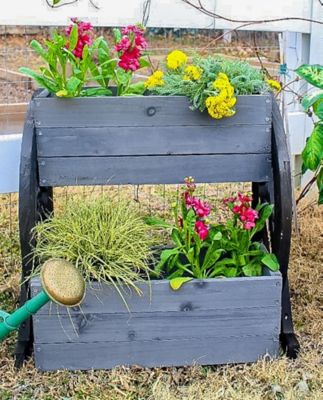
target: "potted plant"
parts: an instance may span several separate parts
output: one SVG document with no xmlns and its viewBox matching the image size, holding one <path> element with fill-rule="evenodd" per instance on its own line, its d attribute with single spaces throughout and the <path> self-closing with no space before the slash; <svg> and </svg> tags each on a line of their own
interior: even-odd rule
<svg viewBox="0 0 323 400">
<path fill-rule="evenodd" d="M 34 43 L 33 48 L 41 54 L 49 65 L 34 78 L 48 90 L 34 95 L 28 115 L 23 144 L 21 191 L 21 216 L 26 215 L 30 227 L 36 226 L 37 219 L 28 214 L 29 208 L 41 206 L 37 198 L 27 200 L 27 191 L 34 183 L 40 193 L 56 186 L 134 184 L 177 184 L 186 175 L 194 175 L 197 182 L 253 182 L 257 190 L 261 187 L 268 198 L 275 203 L 273 247 L 281 262 L 280 239 L 290 240 L 290 232 L 282 236 L 280 223 L 289 225 L 285 210 L 281 213 L 280 189 L 288 190 L 288 174 L 280 176 L 288 161 L 281 168 L 283 145 L 277 147 L 277 140 L 283 140 L 281 126 L 269 88 L 261 74 L 247 64 L 214 58 L 188 58 L 182 51 L 174 51 L 168 56 L 165 71 L 154 71 L 145 81 L 133 83 L 133 71 L 149 65 L 144 56 L 146 45 L 141 27 L 132 26 L 115 32 L 116 44 L 113 52 L 102 38 L 93 40 L 88 32 L 92 27 L 74 19 L 65 36 L 56 34 L 45 50 Z M 194 198 L 192 182 L 188 182 L 189 197 L 181 200 L 181 218 L 190 224 L 194 238 L 185 254 L 177 234 L 186 236 L 176 220 L 173 229 L 174 248 L 163 251 L 154 277 L 165 278 L 136 283 L 136 289 L 127 288 L 120 297 L 120 286 L 92 281 L 82 308 L 69 311 L 60 308 L 53 316 L 45 307 L 34 319 L 36 366 L 42 370 L 108 368 L 122 364 L 140 364 L 146 366 L 185 365 L 190 363 L 211 364 L 252 361 L 266 354 L 277 355 L 279 343 L 282 279 L 277 269 L 277 260 L 252 239 L 259 234 L 271 212 L 271 206 L 260 205 L 248 215 L 236 210 L 241 206 L 251 209 L 250 201 L 245 198 L 235 198 L 228 202 L 235 218 L 226 225 L 215 227 L 199 217 L 196 204 L 188 207 L 189 198 Z M 31 281 L 31 291 L 34 296 L 39 290 L 38 281 Z M 28 233 L 22 230 L 21 243 L 29 241 Z M 246 230 L 242 217 L 249 218 L 253 217 Z M 94 80 L 100 87 L 87 87 L 87 83 Z M 201 256 L 203 260 L 202 271 L 198 268 Z M 35 73 L 23 70 L 30 75 Z"/>
</svg>

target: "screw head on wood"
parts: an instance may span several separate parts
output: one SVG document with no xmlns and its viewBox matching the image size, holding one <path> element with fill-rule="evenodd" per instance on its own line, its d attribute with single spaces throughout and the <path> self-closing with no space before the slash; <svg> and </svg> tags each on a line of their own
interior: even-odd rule
<svg viewBox="0 0 323 400">
<path fill-rule="evenodd" d="M 152 116 L 156 114 L 156 108 L 154 107 L 149 107 L 147 110 L 147 114 L 148 116 Z"/>
</svg>

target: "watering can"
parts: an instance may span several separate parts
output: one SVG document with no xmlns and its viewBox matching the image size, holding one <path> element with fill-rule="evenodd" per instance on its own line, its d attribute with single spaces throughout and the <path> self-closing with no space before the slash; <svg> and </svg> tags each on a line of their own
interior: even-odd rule
<svg viewBox="0 0 323 400">
<path fill-rule="evenodd" d="M 3 319 L 0 323 L 0 341 L 4 339 L 10 332 L 16 330 L 20 325 L 24 321 L 34 314 L 43 306 L 51 300 L 60 305 L 70 307 L 77 306 L 83 301 L 85 294 L 85 283 L 81 274 L 72 263 L 59 259 L 52 259 L 45 262 L 41 269 L 40 277 L 43 290 L 31 299 L 24 303 L 25 304 L 11 314 L 4 311 L 0 310 L 0 319 Z"/>
</svg>

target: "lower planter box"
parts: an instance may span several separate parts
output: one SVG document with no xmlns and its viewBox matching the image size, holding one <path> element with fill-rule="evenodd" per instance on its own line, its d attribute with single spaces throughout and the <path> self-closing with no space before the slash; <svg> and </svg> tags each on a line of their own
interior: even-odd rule
<svg viewBox="0 0 323 400">
<path fill-rule="evenodd" d="M 125 294 L 128 310 L 116 290 L 110 285 L 94 283 L 88 288 L 85 300 L 81 307 L 67 309 L 51 303 L 43 308 L 33 317 L 34 335 L 34 350 L 36 367 L 44 371 L 62 369 L 74 370 L 109 369 L 119 365 L 139 365 L 147 367 L 174 366 L 197 364 L 201 365 L 252 362 L 267 354 L 273 357 L 277 355 L 279 348 L 280 316 L 281 312 L 281 274 L 265 271 L 265 275 L 260 277 L 198 280 L 194 280 L 185 284 L 177 292 L 171 289 L 168 281 L 163 280 L 140 284 L 143 294 L 140 296 L 128 290 Z M 32 297 L 42 289 L 39 280 L 33 279 L 31 285 Z"/>
</svg>

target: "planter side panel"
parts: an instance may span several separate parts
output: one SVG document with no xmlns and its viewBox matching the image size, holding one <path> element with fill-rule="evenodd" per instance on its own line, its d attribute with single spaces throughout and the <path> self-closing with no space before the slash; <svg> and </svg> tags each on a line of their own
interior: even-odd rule
<svg viewBox="0 0 323 400">
<path fill-rule="evenodd" d="M 40 181 L 41 186 L 128 184 L 157 184 L 178 183 L 184 176 L 194 175 L 199 182 L 265 182 L 271 179 L 271 116 L 272 100 L 270 96 L 240 96 L 238 100 L 237 112 L 234 117 L 216 121 L 206 114 L 190 110 L 187 99 L 183 97 L 169 97 L 149 96 L 128 98 L 123 97 L 63 99 L 50 98 L 36 99 L 33 104 L 36 131 Z"/>
<path fill-rule="evenodd" d="M 82 310 L 74 308 L 69 316 L 63 308 L 56 308 L 54 304 L 49 308 L 44 308 L 33 318 L 35 337 L 35 359 L 37 368 L 42 370 L 69 369 L 108 369 L 120 365 L 140 365 L 148 367 L 189 365 L 195 363 L 204 365 L 255 361 L 264 354 L 277 355 L 279 343 L 281 278 L 278 274 L 266 277 L 254 278 L 240 278 L 217 281 L 213 280 L 190 282 L 177 292 L 171 290 L 167 281 L 152 281 L 151 286 L 152 297 L 145 291 L 142 297 L 128 297 L 129 305 L 133 307 L 129 314 L 116 292 L 109 286 L 102 285 L 102 290 L 97 288 L 87 294 Z M 32 296 L 39 292 L 39 281 L 32 281 Z"/>
</svg>

